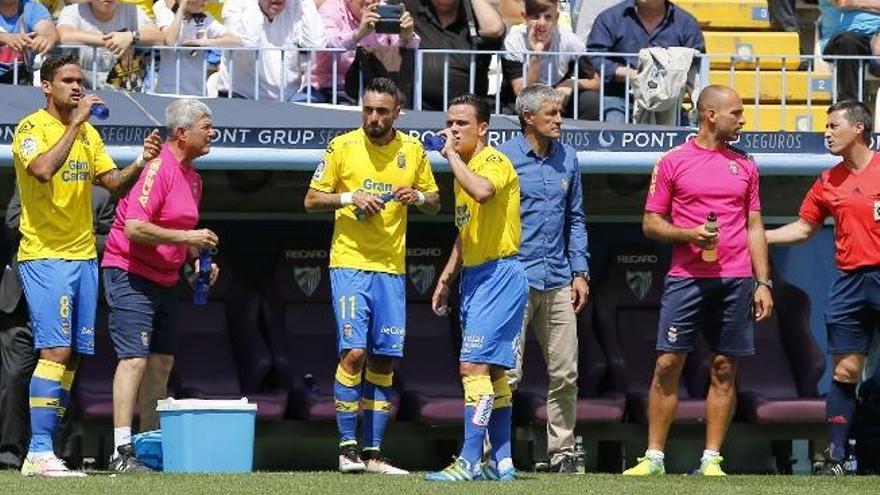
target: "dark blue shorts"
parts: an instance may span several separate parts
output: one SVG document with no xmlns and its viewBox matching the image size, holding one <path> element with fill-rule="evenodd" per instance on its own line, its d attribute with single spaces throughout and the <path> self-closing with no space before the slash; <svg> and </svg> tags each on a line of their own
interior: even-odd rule
<svg viewBox="0 0 880 495">
<path fill-rule="evenodd" d="M 143 277 L 133 274 L 121 269 L 109 267 L 102 270 L 106 298 L 109 308 L 109 330 L 116 354 L 118 359 L 140 357 L 146 357 L 150 354 L 163 354 L 174 355 L 178 348 L 178 296 L 176 287 L 164 287 Z"/>
<path fill-rule="evenodd" d="M 656 349 L 662 352 L 691 352 L 695 347 L 699 333 L 703 334 L 713 352 L 728 356 L 754 356 L 753 323 L 753 305 L 755 283 L 753 278 L 691 278 L 667 276 L 662 297 Z"/>
<path fill-rule="evenodd" d="M 832 283 L 825 312 L 828 341 L 828 349 L 831 354 L 868 354 L 872 339 L 877 329 L 880 306 L 880 268 L 870 268 L 846 272 L 840 271 L 838 278 Z"/>
<path fill-rule="evenodd" d="M 460 308 L 462 332 L 462 342 L 460 361 L 465 362 L 496 365 L 510 370 L 515 366 L 518 346 L 517 340 L 521 333 L 529 291 L 527 279 L 522 264 L 514 258 L 505 258 L 484 263 L 474 267 L 467 267 L 462 270 L 460 289 Z"/>
<path fill-rule="evenodd" d="M 332 297 L 337 326 L 337 348 L 339 353 L 351 349 L 364 349 L 371 355 L 402 357 L 406 332 L 405 279 L 403 275 L 344 268 L 332 268 L 330 272 Z"/>
<path fill-rule="evenodd" d="M 98 294 L 98 268 L 96 259 L 84 260 L 39 259 L 20 262 L 19 267 L 23 289 L 28 305 L 31 321 L 34 328 L 34 343 L 36 349 L 59 348 L 66 347 L 71 348 L 83 355 L 94 355 L 94 328 Z"/>
</svg>

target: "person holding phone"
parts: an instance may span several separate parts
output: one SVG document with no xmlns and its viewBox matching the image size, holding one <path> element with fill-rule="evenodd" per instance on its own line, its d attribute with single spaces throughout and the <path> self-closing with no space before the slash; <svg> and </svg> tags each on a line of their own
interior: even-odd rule
<svg viewBox="0 0 880 495">
<path fill-rule="evenodd" d="M 419 47 L 420 39 L 414 32 L 414 22 L 412 17 L 401 4 L 389 4 L 381 3 L 377 0 L 326 0 L 318 10 L 323 21 L 328 40 L 328 46 L 344 48 L 349 51 L 336 55 L 336 83 L 337 101 L 350 99 L 344 92 L 345 77 L 356 58 L 356 50 L 361 49 L 374 55 L 383 62 L 386 69 L 392 70 L 400 67 L 403 55 L 402 50 L 414 50 Z M 334 89 L 333 72 L 333 53 L 319 53 L 316 57 L 316 64 L 310 85 L 318 91 L 312 93 L 312 102 L 331 102 Z"/>
</svg>

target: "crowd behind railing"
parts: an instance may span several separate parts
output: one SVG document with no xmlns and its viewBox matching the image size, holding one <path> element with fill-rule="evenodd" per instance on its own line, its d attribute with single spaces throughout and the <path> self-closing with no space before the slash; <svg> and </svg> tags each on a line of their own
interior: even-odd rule
<svg viewBox="0 0 880 495">
<path fill-rule="evenodd" d="M 209 96 L 334 104 L 355 104 L 365 81 L 381 75 L 396 80 L 408 108 L 442 111 L 451 97 L 469 91 L 492 98 L 495 113 L 512 113 L 512 102 L 524 86 L 538 82 L 552 85 L 563 95 L 566 115 L 577 119 L 622 123 L 688 124 L 681 105 L 708 83 L 711 61 L 726 60 L 732 84 L 737 70 L 756 74 L 753 105 L 761 105 L 761 60 L 773 59 L 782 71 L 780 129 L 785 127 L 786 86 L 794 84 L 786 69 L 794 59 L 798 70 L 807 71 L 806 107 L 812 115 L 814 81 L 826 82 L 814 73 L 831 61 L 830 99 L 866 99 L 866 76 L 880 67 L 872 49 L 880 43 L 865 33 L 880 31 L 880 14 L 844 8 L 840 2 L 820 1 L 819 44 L 816 54 L 784 54 L 755 57 L 747 53 L 706 55 L 706 41 L 695 17 L 666 0 L 580 1 L 580 5 L 556 0 L 501 0 L 497 7 L 486 0 L 401 0 L 397 10 L 382 9 L 379 0 L 225 0 L 217 20 L 204 0 L 142 0 L 134 4 L 111 0 L 88 0 L 77 3 L 43 0 L 0 0 L 0 83 L 37 84 L 40 59 L 51 50 L 79 50 L 88 88 L 115 89 L 171 95 Z M 769 1 L 772 26 L 787 30 L 786 14 Z"/>
</svg>

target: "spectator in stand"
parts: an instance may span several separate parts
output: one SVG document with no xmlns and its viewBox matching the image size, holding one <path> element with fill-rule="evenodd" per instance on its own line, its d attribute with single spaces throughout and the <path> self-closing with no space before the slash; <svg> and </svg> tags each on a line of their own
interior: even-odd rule
<svg viewBox="0 0 880 495">
<path fill-rule="evenodd" d="M 47 8 L 33 0 L 0 0 L 0 83 L 9 84 L 31 84 L 32 76 L 32 63 L 34 54 L 44 54 L 53 48 L 58 41 L 58 35 Z M 18 66 L 16 79 L 16 66 Z"/>
<path fill-rule="evenodd" d="M 768 12 L 770 22 L 773 29 L 789 32 L 798 32 L 799 25 L 796 13 L 796 0 L 767 0 Z"/>
<path fill-rule="evenodd" d="M 683 9 L 665 0 L 625 0 L 600 13 L 593 25 L 587 41 L 587 49 L 591 52 L 609 52 L 638 54 L 641 49 L 653 47 L 689 47 L 705 53 L 705 41 L 698 23 L 694 17 Z M 604 65 L 605 92 L 604 97 L 604 116 L 606 122 L 622 122 L 626 121 L 625 94 L 625 80 L 637 77 L 637 67 L 626 65 L 627 60 L 632 64 L 637 64 L 637 57 L 607 57 L 595 56 L 592 63 L 597 68 Z"/>
<path fill-rule="evenodd" d="M 505 31 L 504 23 L 498 11 L 485 0 L 401 0 L 412 15 L 415 23 L 415 32 L 420 36 L 420 49 L 470 50 L 500 50 Z M 443 110 L 445 106 L 444 95 L 444 61 L 447 57 L 441 54 L 424 54 L 421 77 L 422 85 L 422 108 L 426 110 Z M 449 55 L 448 59 L 447 100 L 470 91 L 470 55 Z M 474 93 L 485 98 L 488 91 L 488 71 L 491 55 L 476 55 L 475 60 Z"/>
<path fill-rule="evenodd" d="M 302 86 L 302 77 L 297 49 L 324 48 L 327 43 L 322 21 L 312 0 L 265 0 L 247 1 L 237 0 L 223 12 L 225 25 L 239 37 L 243 46 L 256 49 L 260 48 L 259 54 L 250 50 L 238 50 L 225 54 L 221 67 L 221 86 L 233 92 L 233 96 L 252 99 L 290 100 Z M 259 67 L 254 66 L 259 56 Z M 255 81 L 255 73 L 259 79 Z"/>
<path fill-rule="evenodd" d="M 880 0 L 818 0 L 821 14 L 820 43 L 824 55 L 849 56 L 861 56 L 866 57 L 872 55 L 871 37 L 880 31 Z M 864 95 L 858 94 L 859 78 L 863 80 L 866 73 L 860 71 L 863 62 L 856 60 L 839 60 L 829 59 L 829 62 L 835 62 L 837 66 L 837 101 L 850 100 L 862 100 Z M 863 84 L 863 89 L 868 86 Z"/>
<path fill-rule="evenodd" d="M 234 46 L 239 43 L 238 37 L 209 14 L 203 12 L 207 0 L 171 0 L 170 8 L 164 0 L 155 3 L 154 10 L 158 26 L 165 36 L 165 44 L 169 46 L 188 46 L 201 47 Z M 203 71 L 207 50 L 179 50 L 166 50 L 162 52 L 162 62 L 159 66 L 159 73 L 155 92 L 165 94 L 205 96 L 205 75 Z"/>
<path fill-rule="evenodd" d="M 132 4 L 120 4 L 118 0 L 90 0 L 86 2 L 68 5 L 62 11 L 56 26 L 62 43 L 90 45 L 98 49 L 84 48 L 80 50 L 80 61 L 85 82 L 87 88 L 100 88 L 106 86 L 114 86 L 122 89 L 135 90 L 141 86 L 143 63 L 134 55 L 133 46 L 161 44 L 163 35 L 142 10 Z M 92 79 L 96 68 L 98 78 Z"/>
<path fill-rule="evenodd" d="M 574 117 L 573 74 L 577 73 L 578 109 L 578 118 L 585 120 L 598 120 L 599 98 L 599 79 L 589 59 L 575 55 L 586 52 L 586 45 L 574 33 L 560 29 L 558 25 L 559 13 L 556 0 L 525 0 L 525 23 L 512 27 L 505 38 L 504 45 L 505 54 L 502 60 L 504 79 L 510 83 L 514 95 L 518 96 L 524 87 L 539 83 L 554 87 L 562 98 L 562 107 L 566 116 Z M 527 57 L 526 52 L 560 52 L 554 55 L 532 54 Z"/>
<path fill-rule="evenodd" d="M 414 32 L 414 21 L 409 12 L 404 11 L 401 18 L 401 34 L 382 34 L 374 32 L 379 17 L 377 12 L 378 0 L 324 0 L 318 11 L 323 20 L 329 46 L 345 48 L 350 51 L 337 55 L 336 78 L 336 88 L 342 100 L 350 99 L 344 94 L 345 75 L 355 60 L 356 49 L 362 48 L 377 58 L 388 71 L 401 65 L 402 49 L 417 49 L 419 45 L 419 38 Z M 316 55 L 312 84 L 318 91 L 312 93 L 312 102 L 332 102 L 333 84 L 333 55 L 329 53 L 321 53 Z M 411 79 L 411 74 L 406 77 Z"/>
</svg>

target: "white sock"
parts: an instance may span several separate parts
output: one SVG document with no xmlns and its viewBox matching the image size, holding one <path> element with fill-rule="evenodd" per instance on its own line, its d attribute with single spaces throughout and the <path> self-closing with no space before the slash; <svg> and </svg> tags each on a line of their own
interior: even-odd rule
<svg viewBox="0 0 880 495">
<path fill-rule="evenodd" d="M 651 449 L 645 450 L 645 457 L 646 457 L 654 461 L 664 462 L 665 456 L 663 451 Z"/>
<path fill-rule="evenodd" d="M 132 443 L 131 442 L 131 427 L 115 427 L 114 430 L 114 445 L 113 456 L 114 458 L 118 456 L 118 447 Z"/>
<path fill-rule="evenodd" d="M 497 465 L 497 469 L 499 472 L 507 470 L 513 467 L 512 459 L 508 457 L 500 460 Z"/>
<path fill-rule="evenodd" d="M 702 454 L 701 462 L 720 456 L 720 452 L 707 449 L 703 451 L 703 456 Z"/>
<path fill-rule="evenodd" d="M 43 452 L 28 452 L 26 458 L 31 460 L 50 457 L 54 457 L 55 455 L 53 451 L 47 451 Z"/>
</svg>

